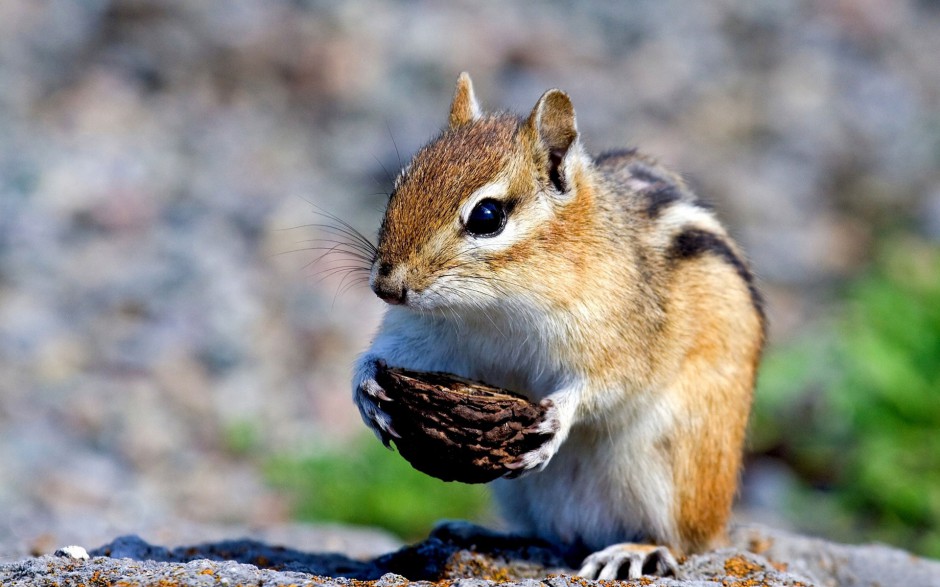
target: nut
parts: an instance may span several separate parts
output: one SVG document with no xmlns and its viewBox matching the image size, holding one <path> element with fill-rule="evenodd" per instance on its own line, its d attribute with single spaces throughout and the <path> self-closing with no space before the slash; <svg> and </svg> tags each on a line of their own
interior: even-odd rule
<svg viewBox="0 0 940 587">
<path fill-rule="evenodd" d="M 515 393 L 445 373 L 416 371 L 380 366 L 376 378 L 392 402 L 379 401 L 379 405 L 391 418 L 393 426 L 400 436 L 393 441 L 401 455 L 417 470 L 446 481 L 459 481 L 465 483 L 485 483 L 512 472 L 506 465 L 513 462 L 521 455 L 537 448 L 550 439 L 551 435 L 535 431 L 547 409 Z"/>
</svg>

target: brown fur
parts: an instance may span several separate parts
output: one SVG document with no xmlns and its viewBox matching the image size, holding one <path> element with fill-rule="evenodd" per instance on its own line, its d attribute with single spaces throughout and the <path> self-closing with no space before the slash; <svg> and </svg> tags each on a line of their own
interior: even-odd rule
<svg viewBox="0 0 940 587">
<path fill-rule="evenodd" d="M 471 125 L 467 124 L 444 131 L 438 140 L 431 143 L 416 154 L 411 165 L 396 182 L 396 188 L 390 198 L 380 233 L 380 261 L 406 261 L 421 264 L 421 244 L 427 242 L 434 235 L 444 233 L 444 227 L 454 222 L 455 211 L 470 194 L 490 180 L 492 170 L 504 167 L 513 149 L 517 121 L 508 117 L 490 117 Z"/>
<path fill-rule="evenodd" d="M 473 88 L 471 80 L 468 74 L 464 72 L 459 77 L 453 100 L 449 117 L 449 128 L 454 129 L 472 122 L 477 116 L 477 106 L 473 94 Z"/>
<path fill-rule="evenodd" d="M 755 376 L 755 366 L 762 344 L 762 325 L 756 313 L 742 314 L 740 308 L 749 306 L 751 301 L 746 286 L 737 279 L 732 267 L 718 258 L 704 256 L 675 268 L 672 279 L 671 314 L 682 317 L 674 327 L 677 338 L 685 348 L 686 356 L 678 376 L 679 394 L 683 401 L 682 425 L 673 438 L 673 465 L 678 491 L 676 496 L 682 552 L 701 552 L 722 540 L 736 487 L 746 424 Z M 710 291 L 725 291 L 728 300 L 717 304 Z"/>
</svg>

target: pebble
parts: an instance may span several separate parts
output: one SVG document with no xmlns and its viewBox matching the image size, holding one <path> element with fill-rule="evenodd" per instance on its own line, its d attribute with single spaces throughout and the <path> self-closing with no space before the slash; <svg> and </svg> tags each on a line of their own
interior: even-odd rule
<svg viewBox="0 0 940 587">
<path fill-rule="evenodd" d="M 69 545 L 56 550 L 54 556 L 71 558 L 77 560 L 88 560 L 89 556 L 87 552 L 83 547 L 75 545 Z"/>
</svg>

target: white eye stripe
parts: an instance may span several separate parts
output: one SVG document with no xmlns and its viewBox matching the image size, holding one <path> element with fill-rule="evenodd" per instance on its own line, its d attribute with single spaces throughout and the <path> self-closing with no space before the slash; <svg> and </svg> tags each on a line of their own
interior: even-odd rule
<svg viewBox="0 0 940 587">
<path fill-rule="evenodd" d="M 475 191 L 461 208 L 459 213 L 461 224 L 465 226 L 471 212 L 478 203 L 485 199 L 500 199 L 508 193 L 509 183 L 504 179 L 500 179 L 483 186 Z"/>
<path fill-rule="evenodd" d="M 469 255 L 507 249 L 527 238 L 544 222 L 552 216 L 552 207 L 546 198 L 535 197 L 526 203 L 513 203 L 513 213 L 507 215 L 502 229 L 496 234 L 482 238 L 469 235 L 464 239 L 463 252 Z M 460 210 L 461 228 L 465 227 L 470 214 L 481 201 L 488 199 L 497 200 L 505 204 L 509 189 L 509 180 L 503 177 L 481 187 L 470 196 Z"/>
</svg>

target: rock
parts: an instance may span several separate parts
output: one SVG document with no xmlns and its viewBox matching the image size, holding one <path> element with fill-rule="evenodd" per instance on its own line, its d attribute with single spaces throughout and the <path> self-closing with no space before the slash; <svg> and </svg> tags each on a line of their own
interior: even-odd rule
<svg viewBox="0 0 940 587">
<path fill-rule="evenodd" d="M 790 571 L 807 577 L 819 585 L 837 585 L 841 587 L 856 587 L 882 585 L 940 586 L 940 562 L 919 557 L 899 549 L 880 544 L 858 545 L 845 545 L 758 526 L 742 526 L 732 530 L 732 540 L 736 547 L 754 552 Z"/>
<path fill-rule="evenodd" d="M 89 557 L 86 551 L 83 547 L 75 545 L 70 545 L 56 550 L 54 554 L 55 556 L 71 558 L 77 560 L 87 560 Z"/>
<path fill-rule="evenodd" d="M 303 585 L 361 587 L 364 580 L 377 587 L 392 587 L 409 584 L 472 587 L 595 587 L 610 583 L 578 579 L 560 548 L 541 542 L 485 531 L 473 541 L 469 532 L 436 531 L 427 540 L 368 561 L 358 561 L 339 554 L 308 553 L 249 540 L 228 541 L 170 548 L 152 545 L 135 536 L 122 537 L 89 553 L 93 556 L 87 562 L 67 557 L 43 556 L 0 565 L 0 583 L 6 587 L 33 585 L 154 585 L 237 585 L 254 586 Z M 678 577 L 645 577 L 629 584 L 670 587 L 771 586 L 850 586 L 897 585 L 940 586 L 940 564 L 886 546 L 848 546 L 749 525 L 732 531 L 732 547 L 690 557 L 681 563 Z M 459 545 L 455 540 L 472 540 Z"/>
</svg>

